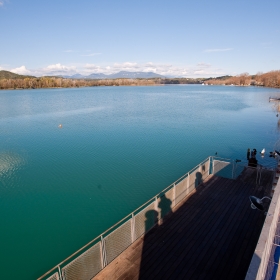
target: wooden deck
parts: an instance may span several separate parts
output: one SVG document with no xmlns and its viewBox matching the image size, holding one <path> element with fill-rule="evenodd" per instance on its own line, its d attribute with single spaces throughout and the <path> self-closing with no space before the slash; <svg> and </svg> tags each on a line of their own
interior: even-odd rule
<svg viewBox="0 0 280 280">
<path fill-rule="evenodd" d="M 269 171 L 263 173 L 260 186 L 256 186 L 256 170 L 245 169 L 242 175 L 236 180 L 217 177 L 213 176 L 205 183 L 199 186 L 196 192 L 189 196 L 162 224 L 155 227 L 147 234 L 134 243 L 95 277 L 94 280 L 115 279 L 201 279 L 244 279 L 260 234 L 265 217 L 263 212 L 251 209 L 249 199 L 249 195 L 260 197 L 271 194 L 272 175 Z"/>
</svg>

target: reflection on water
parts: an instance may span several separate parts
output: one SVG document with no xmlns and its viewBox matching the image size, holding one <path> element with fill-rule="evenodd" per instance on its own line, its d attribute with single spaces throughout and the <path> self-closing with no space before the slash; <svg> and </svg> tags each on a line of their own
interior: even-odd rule
<svg viewBox="0 0 280 280">
<path fill-rule="evenodd" d="M 24 164 L 24 160 L 20 155 L 13 153 L 6 152 L 2 152 L 1 154 L 0 152 L 0 176 L 2 177 L 6 175 L 9 173 L 11 174 L 8 176 L 13 176 L 13 172 L 15 172 L 20 166 Z"/>
<path fill-rule="evenodd" d="M 1 248 L 5 255 L 0 273 L 0 279 L 35 279 L 116 222 L 145 202 L 207 157 L 217 152 L 219 156 L 246 160 L 247 147 L 253 147 L 260 151 L 263 147 L 268 151 L 275 149 L 279 134 L 275 129 L 275 116 L 268 99 L 276 90 L 272 89 L 245 87 L 161 86 L 157 87 L 98 87 L 94 88 L 0 91 L 0 221 L 1 225 L 0 238 L 5 241 Z M 258 158 L 259 164 L 270 165 L 273 158 Z"/>
<path fill-rule="evenodd" d="M 53 118 L 54 117 L 65 117 L 78 115 L 83 114 L 89 114 L 98 111 L 105 110 L 109 110 L 112 108 L 104 106 L 101 106 L 97 107 L 85 108 L 73 110 L 58 111 L 56 112 L 38 113 L 30 115 L 22 115 L 4 118 L 1 120 L 0 121 L 4 122 L 8 119 L 12 120 L 11 119 L 16 121 L 24 119 L 24 118 L 28 119 L 44 119 L 49 117 Z"/>
</svg>

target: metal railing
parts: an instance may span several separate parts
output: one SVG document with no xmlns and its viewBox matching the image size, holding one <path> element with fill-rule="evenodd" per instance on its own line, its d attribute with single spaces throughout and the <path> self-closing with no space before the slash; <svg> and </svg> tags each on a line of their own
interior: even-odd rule
<svg viewBox="0 0 280 280">
<path fill-rule="evenodd" d="M 273 272 L 269 270 L 269 266 L 274 266 L 273 260 L 275 259 L 269 260 L 271 253 L 273 253 L 272 248 L 274 244 L 275 234 L 276 236 L 276 230 L 279 225 L 280 219 L 279 220 L 280 214 L 280 180 L 278 180 L 268 211 L 258 242 L 258 243 L 251 261 L 245 280 L 251 280 L 276 279 L 268 275 Z M 279 246 L 279 245 L 276 241 L 276 245 Z"/>
<path fill-rule="evenodd" d="M 162 222 L 163 218 L 171 212 L 181 202 L 190 194 L 211 174 L 219 175 L 221 172 L 226 171 L 225 177 L 235 178 L 236 174 L 236 164 L 233 160 L 210 156 L 155 196 L 107 230 L 43 275 L 37 280 L 71 280 L 77 279 L 86 280 L 91 279 L 110 263 L 127 248 L 134 242 L 156 225 Z"/>
<path fill-rule="evenodd" d="M 240 174 L 241 176 L 241 174 L 245 168 L 247 169 L 251 169 L 252 171 L 256 171 L 256 185 L 260 185 L 262 181 L 263 173 L 267 172 L 268 171 L 275 172 L 277 164 L 277 161 L 273 162 L 269 165 L 261 166 L 263 165 L 258 165 L 257 167 L 249 166 L 247 161 L 237 160 L 226 159 L 218 157 L 211 157 L 213 162 L 212 165 L 213 166 L 212 173 L 219 176 L 228 178 L 237 179 Z"/>
</svg>

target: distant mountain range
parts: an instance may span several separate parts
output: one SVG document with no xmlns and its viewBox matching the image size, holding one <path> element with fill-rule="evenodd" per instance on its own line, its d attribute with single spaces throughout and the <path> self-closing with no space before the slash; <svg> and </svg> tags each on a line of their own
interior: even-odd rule
<svg viewBox="0 0 280 280">
<path fill-rule="evenodd" d="M 68 76 L 60 75 L 60 77 L 74 79 L 109 79 L 126 78 L 130 79 L 141 78 L 145 79 L 150 78 L 164 78 L 166 77 L 152 72 L 134 72 L 124 71 L 120 71 L 120 72 L 113 74 L 105 75 L 107 74 L 99 73 L 95 74 L 95 73 L 88 75 L 74 74 L 76 75 Z"/>
<path fill-rule="evenodd" d="M 89 75 L 82 75 L 78 73 L 74 75 L 70 75 L 44 76 L 45 77 L 61 77 L 71 79 L 114 79 L 121 78 L 134 79 L 138 78 L 143 79 L 158 78 L 172 78 L 174 77 L 160 75 L 153 72 L 138 72 L 120 71 L 120 72 L 113 74 L 105 75 L 107 74 L 99 73 L 93 73 Z M 32 78 L 36 78 L 35 76 L 23 75 L 21 75 L 4 70 L 0 70 L 0 80 L 3 79 L 17 79 Z"/>
</svg>

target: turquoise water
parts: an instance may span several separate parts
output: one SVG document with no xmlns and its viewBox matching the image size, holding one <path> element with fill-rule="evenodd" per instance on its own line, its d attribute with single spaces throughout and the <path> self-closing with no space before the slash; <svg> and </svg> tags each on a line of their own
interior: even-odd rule
<svg viewBox="0 0 280 280">
<path fill-rule="evenodd" d="M 135 87 L 110 87 L 8 91 L 0 91 L 0 222 L 1 262 L 0 279 L 34 279 L 38 277 L 166 187 L 204 159 L 217 152 L 220 157 L 246 159 L 246 148 L 255 148 L 259 151 L 265 147 L 267 151 L 279 148 L 277 141 L 279 137 L 278 120 L 268 100 L 270 96 L 280 96 L 280 91 L 275 89 L 248 87 L 224 87 L 193 85 L 177 86 Z M 259 162 L 268 165 L 273 164 L 273 159 L 267 156 Z"/>
</svg>

